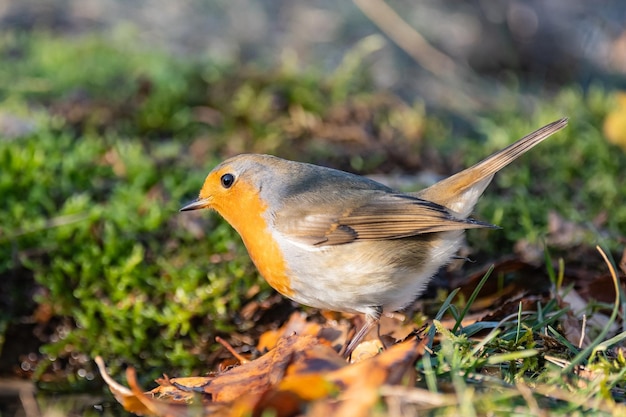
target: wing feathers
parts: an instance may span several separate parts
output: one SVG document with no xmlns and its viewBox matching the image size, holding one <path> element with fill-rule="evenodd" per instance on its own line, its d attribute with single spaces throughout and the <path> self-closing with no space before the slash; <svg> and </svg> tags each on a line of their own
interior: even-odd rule
<svg viewBox="0 0 626 417">
<path fill-rule="evenodd" d="M 280 232 L 294 240 L 313 245 L 320 246 L 344 244 L 359 239 L 375 240 L 404 238 L 426 233 L 495 226 L 475 220 L 456 217 L 454 213 L 443 206 L 408 195 L 376 191 L 352 210 L 344 210 L 337 214 L 330 213 L 312 214 L 282 212 L 282 216 L 276 223 Z"/>
</svg>

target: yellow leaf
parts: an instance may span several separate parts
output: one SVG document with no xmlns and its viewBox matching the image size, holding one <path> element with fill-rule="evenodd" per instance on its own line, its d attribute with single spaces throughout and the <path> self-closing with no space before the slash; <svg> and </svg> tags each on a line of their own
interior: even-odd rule
<svg viewBox="0 0 626 417">
<path fill-rule="evenodd" d="M 611 111 L 605 118 L 603 127 L 604 133 L 609 142 L 619 146 L 626 151 L 626 92 L 618 92 L 616 95 L 616 100 L 617 104 L 614 110 Z"/>
</svg>

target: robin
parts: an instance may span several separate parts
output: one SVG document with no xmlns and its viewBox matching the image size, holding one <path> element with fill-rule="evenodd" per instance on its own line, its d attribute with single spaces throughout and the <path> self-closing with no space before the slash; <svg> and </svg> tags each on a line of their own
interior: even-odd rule
<svg viewBox="0 0 626 417">
<path fill-rule="evenodd" d="M 416 193 L 402 193 L 365 177 L 325 167 L 286 160 L 267 155 L 245 154 L 226 159 L 209 173 L 196 200 L 183 207 L 181 211 L 209 208 L 216 210 L 240 235 L 252 260 L 260 273 L 275 290 L 296 302 L 317 308 L 365 315 L 365 322 L 345 349 L 346 357 L 378 323 L 382 313 L 400 310 L 416 299 L 436 271 L 451 260 L 460 246 L 465 229 L 497 227 L 468 217 L 495 173 L 548 137 L 566 126 L 567 119 L 563 118 L 539 129 L 473 166 Z"/>
</svg>

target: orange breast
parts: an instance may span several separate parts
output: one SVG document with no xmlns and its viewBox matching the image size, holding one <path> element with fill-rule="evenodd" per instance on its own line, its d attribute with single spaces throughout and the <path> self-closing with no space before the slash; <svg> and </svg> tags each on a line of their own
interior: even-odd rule
<svg viewBox="0 0 626 417">
<path fill-rule="evenodd" d="M 288 297 L 293 296 L 293 291 L 290 285 L 285 261 L 279 246 L 274 239 L 269 229 L 267 222 L 263 216 L 267 209 L 267 205 L 260 199 L 257 192 L 247 184 L 239 182 L 236 189 L 228 190 L 232 193 L 228 197 L 215 200 L 212 205 L 235 229 L 241 236 L 251 258 L 260 273 L 269 284 L 280 293 Z"/>
</svg>

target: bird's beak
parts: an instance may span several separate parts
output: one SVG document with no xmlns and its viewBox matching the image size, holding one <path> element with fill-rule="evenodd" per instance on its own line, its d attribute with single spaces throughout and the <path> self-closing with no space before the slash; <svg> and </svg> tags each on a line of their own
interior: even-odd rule
<svg viewBox="0 0 626 417">
<path fill-rule="evenodd" d="M 201 209 L 206 208 L 210 206 L 210 200 L 207 198 L 199 198 L 194 201 L 186 205 L 179 210 L 180 211 L 189 211 Z"/>
</svg>

